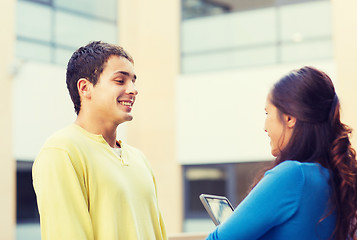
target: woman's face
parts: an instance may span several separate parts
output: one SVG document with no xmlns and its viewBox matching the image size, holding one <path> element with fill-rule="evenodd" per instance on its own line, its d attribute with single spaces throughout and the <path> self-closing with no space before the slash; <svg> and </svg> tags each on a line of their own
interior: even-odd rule
<svg viewBox="0 0 357 240">
<path fill-rule="evenodd" d="M 296 119 L 290 116 L 283 114 L 282 119 L 279 115 L 278 109 L 271 103 L 270 99 L 271 95 L 268 95 L 265 108 L 266 114 L 265 126 L 264 129 L 268 134 L 270 138 L 271 152 L 274 157 L 278 156 L 282 150 L 286 147 L 291 137 L 296 120 Z"/>
</svg>

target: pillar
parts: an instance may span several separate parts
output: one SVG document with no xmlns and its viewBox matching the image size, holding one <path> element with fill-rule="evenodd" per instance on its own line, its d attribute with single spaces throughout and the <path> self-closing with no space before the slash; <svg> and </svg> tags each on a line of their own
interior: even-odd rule
<svg viewBox="0 0 357 240">
<path fill-rule="evenodd" d="M 181 165 L 176 161 L 175 146 L 175 82 L 179 73 L 180 52 L 179 48 L 180 30 L 180 0 L 158 0 L 154 1 L 136 0 L 119 0 L 118 12 L 119 42 L 133 57 L 137 76 L 137 86 L 139 93 L 133 110 L 134 120 L 127 124 L 126 130 L 128 143 L 142 150 L 147 157 L 153 168 L 157 182 L 160 208 L 162 212 L 168 234 L 182 232 L 183 211 Z"/>
</svg>

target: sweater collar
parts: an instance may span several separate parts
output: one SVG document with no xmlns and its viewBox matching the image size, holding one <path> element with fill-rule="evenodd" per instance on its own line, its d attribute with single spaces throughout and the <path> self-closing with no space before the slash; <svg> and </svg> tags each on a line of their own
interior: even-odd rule
<svg viewBox="0 0 357 240">
<path fill-rule="evenodd" d="M 108 145 L 108 144 L 105 140 L 103 136 L 100 134 L 94 134 L 90 132 L 89 132 L 77 124 L 73 123 L 72 126 L 78 130 L 83 134 L 88 137 L 98 142 L 100 142 Z M 120 141 L 119 142 L 120 144 Z"/>
</svg>

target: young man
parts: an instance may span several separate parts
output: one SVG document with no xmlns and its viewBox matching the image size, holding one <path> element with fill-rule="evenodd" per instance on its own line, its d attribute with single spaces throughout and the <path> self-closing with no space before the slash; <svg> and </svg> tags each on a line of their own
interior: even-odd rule
<svg viewBox="0 0 357 240">
<path fill-rule="evenodd" d="M 48 139 L 34 162 L 33 171 L 33 183 L 37 198 L 40 216 L 42 240 L 52 239 L 65 240 L 104 240 L 167 239 L 164 225 L 158 204 L 155 179 L 148 163 L 143 154 L 138 150 L 116 139 L 116 131 L 119 124 L 132 120 L 131 111 L 138 91 L 135 86 L 136 77 L 133 66 L 133 60 L 121 47 L 101 42 L 93 42 L 75 51 L 68 63 L 66 82 L 77 116 L 75 123 L 57 132 Z"/>
</svg>

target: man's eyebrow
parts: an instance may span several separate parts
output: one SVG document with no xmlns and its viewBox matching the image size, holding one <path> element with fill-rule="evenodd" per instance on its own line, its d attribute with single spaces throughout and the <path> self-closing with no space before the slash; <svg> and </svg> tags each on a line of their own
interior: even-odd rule
<svg viewBox="0 0 357 240">
<path fill-rule="evenodd" d="M 137 76 L 135 74 L 133 75 L 128 72 L 124 71 L 118 71 L 113 74 L 121 74 L 129 77 L 133 76 L 134 77 L 132 78 L 136 80 Z"/>
</svg>

